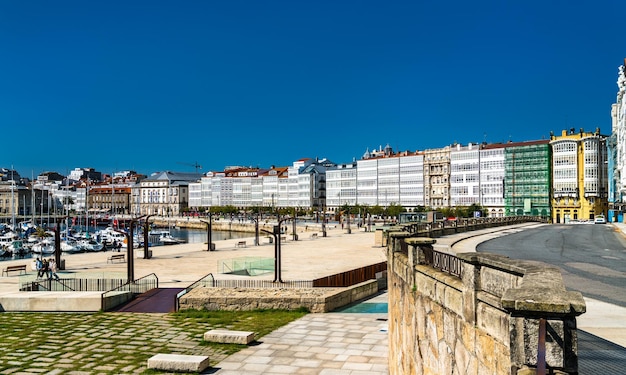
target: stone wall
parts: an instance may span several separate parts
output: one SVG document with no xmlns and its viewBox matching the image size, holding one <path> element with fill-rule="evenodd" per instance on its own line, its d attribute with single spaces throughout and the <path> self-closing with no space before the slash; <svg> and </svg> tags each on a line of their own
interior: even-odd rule
<svg viewBox="0 0 626 375">
<path fill-rule="evenodd" d="M 578 372 L 576 345 L 576 317 L 586 310 L 581 293 L 565 291 L 559 269 L 542 263 L 513 260 L 492 254 L 474 253 L 458 254 L 461 263 L 461 277 L 452 276 L 425 264 L 425 251 L 431 251 L 436 240 L 431 238 L 416 238 L 405 232 L 389 232 L 388 238 L 389 346 L 390 374 L 518 374 L 534 372 L 539 363 L 539 335 L 541 322 L 546 322 L 545 362 L 548 370 L 574 374 Z"/>
<path fill-rule="evenodd" d="M 346 288 L 305 288 L 301 289 L 277 288 L 256 289 L 252 288 L 221 288 L 199 287 L 194 289 L 179 299 L 179 309 L 183 310 L 187 309 L 208 310 L 215 311 L 219 310 L 240 311 L 260 309 L 280 309 L 293 310 L 303 307 L 307 308 L 310 312 L 317 313 L 329 312 L 375 294 L 378 292 L 378 280 L 371 280 Z"/>
</svg>

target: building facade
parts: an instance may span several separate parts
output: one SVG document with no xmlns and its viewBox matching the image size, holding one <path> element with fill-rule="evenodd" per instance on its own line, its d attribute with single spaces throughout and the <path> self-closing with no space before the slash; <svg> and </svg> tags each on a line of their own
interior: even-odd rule
<svg viewBox="0 0 626 375">
<path fill-rule="evenodd" d="M 549 140 L 541 140 L 507 144 L 505 151 L 505 173 L 504 184 L 505 216 L 513 216 L 530 215 L 534 216 L 551 217 L 551 150 Z"/>
<path fill-rule="evenodd" d="M 435 209 L 439 208 L 450 207 L 450 146 L 437 149 L 429 149 L 424 151 L 424 202 L 425 206 Z"/>
<path fill-rule="evenodd" d="M 139 198 L 139 215 L 179 216 L 187 209 L 189 204 L 189 184 L 200 180 L 200 175 L 193 173 L 185 173 L 165 171 L 166 172 L 157 172 L 141 181 L 133 188 L 134 191 L 131 195 Z"/>
<path fill-rule="evenodd" d="M 577 133 L 573 128 L 568 131 L 564 130 L 560 136 L 551 135 L 550 143 L 552 150 L 552 218 L 554 223 L 567 223 L 572 220 L 592 220 L 599 215 L 607 216 L 608 212 L 607 137 L 600 134 L 599 128 L 594 133 L 586 132 L 582 129 Z"/>
</svg>

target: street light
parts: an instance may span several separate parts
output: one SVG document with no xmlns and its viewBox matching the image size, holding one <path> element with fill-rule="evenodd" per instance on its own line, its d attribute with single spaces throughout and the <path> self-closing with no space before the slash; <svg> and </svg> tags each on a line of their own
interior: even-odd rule
<svg viewBox="0 0 626 375">
<path fill-rule="evenodd" d="M 251 216 L 250 218 L 255 224 L 255 246 L 260 246 L 259 235 L 259 211 L 260 211 L 259 207 L 257 207 L 256 218 Z"/>
<path fill-rule="evenodd" d="M 149 215 L 145 217 L 144 230 L 144 236 L 143 234 L 144 240 L 144 254 L 143 259 L 150 259 L 151 257 L 151 253 L 150 255 L 148 247 L 149 239 L 149 218 L 155 215 Z"/>
<path fill-rule="evenodd" d="M 323 205 L 322 207 L 322 212 L 323 216 L 322 221 L 322 236 L 325 237 L 327 236 L 326 227 L 326 209 Z"/>
<path fill-rule="evenodd" d="M 129 224 L 129 229 L 128 233 L 119 230 L 115 230 L 116 232 L 121 233 L 125 235 L 127 240 L 127 283 L 135 282 L 134 273 L 134 246 L 133 242 L 134 232 L 134 228 L 135 224 L 146 216 L 142 216 L 131 220 Z"/>
<path fill-rule="evenodd" d="M 200 221 L 206 224 L 207 224 L 207 232 L 208 244 L 207 251 L 214 251 L 215 249 L 215 244 L 212 243 L 212 213 L 213 212 L 209 211 L 209 221 L 201 220 Z"/>
<path fill-rule="evenodd" d="M 292 232 L 293 240 L 297 242 L 298 238 L 296 231 L 297 227 L 296 229 L 297 214 L 295 206 L 293 210 L 294 212 L 292 223 Z"/>
<path fill-rule="evenodd" d="M 273 227 L 273 231 L 272 232 L 262 229 L 262 231 L 273 236 L 275 245 L 275 277 L 273 282 L 283 283 L 281 275 L 281 224 L 285 221 L 291 220 L 293 218 L 286 217 L 277 221 L 277 225 Z"/>
</svg>

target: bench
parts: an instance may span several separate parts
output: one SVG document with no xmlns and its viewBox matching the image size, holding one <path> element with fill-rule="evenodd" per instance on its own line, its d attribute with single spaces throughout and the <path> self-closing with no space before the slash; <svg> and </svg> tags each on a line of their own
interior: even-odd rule
<svg viewBox="0 0 626 375">
<path fill-rule="evenodd" d="M 157 354 L 148 359 L 147 368 L 173 372 L 202 372 L 210 365 L 208 356 L 194 355 L 170 354 Z"/>
<path fill-rule="evenodd" d="M 246 241 L 239 241 L 238 243 L 237 241 L 236 247 L 246 247 L 247 245 L 246 246 Z"/>
<path fill-rule="evenodd" d="M 316 233 L 312 233 L 310 236 L 311 239 L 315 239 L 318 238 L 318 234 Z"/>
<path fill-rule="evenodd" d="M 19 271 L 21 275 L 21 272 L 26 273 L 26 265 L 15 265 L 11 266 L 8 266 L 2 270 L 2 275 L 6 275 L 9 276 L 9 272 Z"/>
<path fill-rule="evenodd" d="M 247 331 L 238 331 L 223 329 L 214 329 L 204 333 L 204 340 L 207 341 L 221 343 L 227 343 L 242 344 L 246 345 L 250 343 L 254 340 L 255 333 Z"/>
<path fill-rule="evenodd" d="M 115 260 L 119 260 L 123 262 L 125 262 L 125 254 L 116 254 L 109 256 L 107 259 L 107 263 L 109 262 L 113 263 Z"/>
<path fill-rule="evenodd" d="M 286 236 L 281 236 L 280 239 L 281 237 L 281 241 L 286 241 L 287 240 Z"/>
</svg>

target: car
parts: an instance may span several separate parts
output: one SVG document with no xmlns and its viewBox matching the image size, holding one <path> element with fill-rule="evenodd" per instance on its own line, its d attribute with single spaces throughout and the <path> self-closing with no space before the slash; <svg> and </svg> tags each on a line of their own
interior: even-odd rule
<svg viewBox="0 0 626 375">
<path fill-rule="evenodd" d="M 606 224 L 606 220 L 604 216 L 596 216 L 594 220 L 594 223 L 597 224 Z"/>
</svg>

